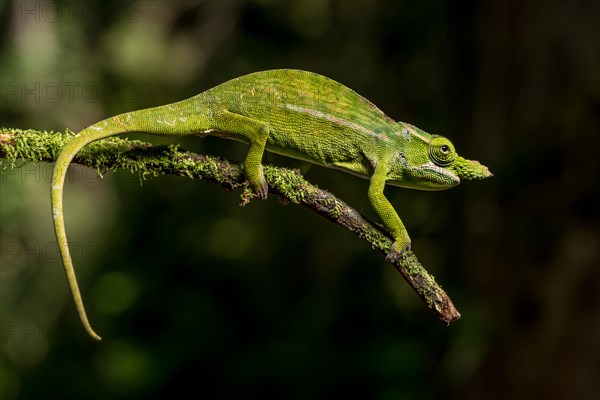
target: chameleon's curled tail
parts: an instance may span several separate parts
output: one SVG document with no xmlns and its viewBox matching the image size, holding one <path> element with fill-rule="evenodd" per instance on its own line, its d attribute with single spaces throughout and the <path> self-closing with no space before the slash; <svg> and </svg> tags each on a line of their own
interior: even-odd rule
<svg viewBox="0 0 600 400">
<path fill-rule="evenodd" d="M 102 339 L 93 329 L 88 320 L 78 285 L 69 249 L 65 230 L 63 208 L 62 200 L 64 183 L 68 167 L 77 152 L 87 144 L 93 141 L 118 134 L 124 130 L 106 129 L 97 129 L 96 124 L 81 131 L 64 146 L 56 161 L 53 173 L 52 181 L 51 198 L 52 214 L 55 232 L 67 279 L 79 316 L 84 327 L 90 336 L 98 341 Z"/>
<path fill-rule="evenodd" d="M 95 333 L 88 320 L 78 285 L 70 253 L 65 230 L 62 199 L 65 179 L 68 167 L 75 156 L 83 147 L 94 141 L 127 132 L 138 132 L 162 135 L 179 135 L 192 133 L 197 126 L 198 119 L 194 121 L 195 125 L 182 123 L 187 115 L 177 115 L 172 112 L 170 106 L 164 106 L 151 109 L 141 110 L 112 117 L 83 129 L 64 146 L 56 161 L 52 178 L 51 201 L 53 221 L 59 249 L 63 263 L 68 283 L 81 321 L 89 335 L 96 340 L 101 340 L 100 336 Z M 172 118 L 179 118 L 176 125 Z"/>
<path fill-rule="evenodd" d="M 82 324 L 89 335 L 96 340 L 102 340 L 89 323 L 77 281 L 66 235 L 62 201 L 63 195 L 63 189 L 69 165 L 77 153 L 86 145 L 97 140 L 122 133 L 136 130 L 136 113 L 121 115 L 104 120 L 86 128 L 73 137 L 62 149 L 56 160 L 52 177 L 52 190 L 51 194 L 52 212 L 52 218 L 54 222 L 54 229 L 58 246 L 73 299 Z"/>
<path fill-rule="evenodd" d="M 103 120 L 84 129 L 72 138 L 63 148 L 56 161 L 52 177 L 51 204 L 55 231 L 68 283 L 81 321 L 89 335 L 96 340 L 101 340 L 100 336 L 95 333 L 88 320 L 78 285 L 68 245 L 65 228 L 62 199 L 65 179 L 68 167 L 75 156 L 83 147 L 94 141 L 127 132 L 136 132 L 171 136 L 192 134 L 209 130 L 210 124 L 206 116 L 199 112 L 195 101 L 203 102 L 202 98 L 192 98 L 176 103 L 122 114 Z"/>
</svg>

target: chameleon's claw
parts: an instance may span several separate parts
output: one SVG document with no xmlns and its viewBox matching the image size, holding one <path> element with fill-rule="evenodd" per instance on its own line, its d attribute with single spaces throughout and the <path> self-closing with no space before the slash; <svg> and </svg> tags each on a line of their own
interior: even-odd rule
<svg viewBox="0 0 600 400">
<path fill-rule="evenodd" d="M 263 180 L 262 184 L 257 188 L 254 189 L 254 193 L 258 199 L 263 200 L 267 198 L 268 194 L 268 186 L 264 180 Z"/>
<path fill-rule="evenodd" d="M 261 164 L 258 174 L 253 174 L 246 171 L 246 178 L 253 195 L 252 197 L 259 198 L 257 199 L 263 200 L 267 198 L 268 192 L 268 185 L 264 176 L 262 166 Z"/>
<path fill-rule="evenodd" d="M 258 198 L 262 200 L 266 199 L 268 194 L 268 185 L 264 176 L 262 166 L 262 164 L 260 168 L 259 184 L 254 187 L 253 189 L 256 196 Z"/>
<path fill-rule="evenodd" d="M 411 249 L 411 242 L 404 242 L 394 241 L 390 250 L 390 251 L 386 257 L 386 262 L 394 263 L 399 260 L 406 251 Z"/>
</svg>

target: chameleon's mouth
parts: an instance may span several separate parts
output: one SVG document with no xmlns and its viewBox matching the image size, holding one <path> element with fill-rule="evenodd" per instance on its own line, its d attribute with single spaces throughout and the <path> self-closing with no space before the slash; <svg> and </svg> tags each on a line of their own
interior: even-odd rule
<svg viewBox="0 0 600 400">
<path fill-rule="evenodd" d="M 415 168 L 409 168 L 405 170 L 402 179 L 394 180 L 389 180 L 385 183 L 392 185 L 407 188 L 411 188 L 420 190 L 435 191 L 452 188 L 460 183 L 460 177 L 452 170 L 448 167 L 444 168 L 437 165 L 430 161 Z"/>
<path fill-rule="evenodd" d="M 430 176 L 435 177 L 435 182 L 442 183 L 444 187 L 452 187 L 458 185 L 460 182 L 460 177 L 452 170 L 435 165 L 433 162 L 430 162 L 426 164 L 425 163 L 424 168 L 429 171 Z"/>
</svg>

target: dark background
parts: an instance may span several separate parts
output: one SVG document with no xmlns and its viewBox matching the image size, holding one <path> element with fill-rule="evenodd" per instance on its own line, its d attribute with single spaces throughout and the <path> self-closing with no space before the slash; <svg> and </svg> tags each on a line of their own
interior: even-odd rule
<svg viewBox="0 0 600 400">
<path fill-rule="evenodd" d="M 386 192 L 407 226 L 417 255 L 452 297 L 463 317 L 449 328 L 441 325 L 382 256 L 347 231 L 297 206 L 280 204 L 275 198 L 238 208 L 239 192 L 227 193 L 209 183 L 173 177 L 142 178 L 125 172 L 107 173 L 101 181 L 94 171 L 74 167 L 66 187 L 66 223 L 83 292 L 92 323 L 105 340 L 98 344 L 86 336 L 77 319 L 54 243 L 49 205 L 51 164 L 27 164 L 1 175 L 0 390 L 1 399 L 78 398 L 95 399 L 166 398 L 179 389 L 191 390 L 198 398 L 238 398 L 325 399 L 350 396 L 367 399 L 600 399 L 600 288 L 598 207 L 600 108 L 600 1 L 306 1 L 190 1 L 2 1 L 1 30 L 1 126 L 75 131 L 113 114 L 181 100 L 241 74 L 272 68 L 300 68 L 324 74 L 360 92 L 393 118 L 451 138 L 461 154 L 490 166 L 495 178 L 435 193 L 389 188 Z M 315 166 L 306 176 L 373 218 L 366 196 L 367 181 Z M 241 161 L 246 151 L 244 145 L 212 138 L 180 140 L 184 148 Z M 271 163 L 295 166 L 281 157 L 269 157 Z M 176 143 L 173 139 L 142 138 L 158 143 Z"/>
</svg>

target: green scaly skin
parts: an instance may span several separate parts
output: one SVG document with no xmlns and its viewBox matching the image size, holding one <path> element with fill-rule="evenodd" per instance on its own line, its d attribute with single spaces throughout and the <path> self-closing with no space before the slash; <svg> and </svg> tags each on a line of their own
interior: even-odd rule
<svg viewBox="0 0 600 400">
<path fill-rule="evenodd" d="M 457 155 L 451 142 L 444 137 L 431 135 L 409 124 L 392 120 L 370 102 L 352 90 L 333 80 L 314 73 L 296 70 L 271 70 L 250 74 L 231 80 L 191 98 L 172 104 L 121 114 L 96 123 L 82 130 L 63 148 L 56 162 L 52 182 L 52 207 L 55 230 L 69 285 L 81 320 L 88 333 L 94 338 L 100 340 L 88 321 L 76 279 L 65 232 L 62 201 L 65 176 L 68 166 L 78 151 L 91 142 L 114 135 L 131 132 L 173 136 L 194 135 L 202 136 L 211 135 L 246 142 L 250 147 L 244 163 L 245 175 L 257 198 L 266 199 L 268 188 L 262 172 L 261 161 L 265 150 L 354 174 L 370 180 L 368 195 L 370 203 L 395 241 L 386 259 L 394 263 L 411 244 L 408 233 L 393 207 L 384 195 L 385 184 L 423 190 L 442 190 L 458 185 L 461 179 L 481 179 L 492 176 L 488 169 L 476 161 L 465 160 Z"/>
</svg>

